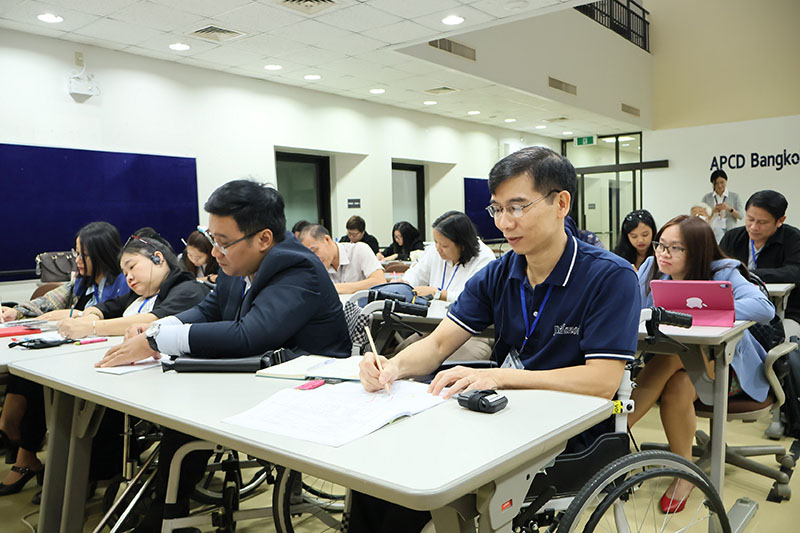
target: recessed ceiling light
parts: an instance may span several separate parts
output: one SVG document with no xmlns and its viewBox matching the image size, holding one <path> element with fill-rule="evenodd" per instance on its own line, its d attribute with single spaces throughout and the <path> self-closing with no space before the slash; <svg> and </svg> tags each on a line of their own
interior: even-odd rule
<svg viewBox="0 0 800 533">
<path fill-rule="evenodd" d="M 47 13 L 38 15 L 37 19 L 43 22 L 53 24 L 63 22 L 63 17 L 56 15 L 52 13 Z"/>
<path fill-rule="evenodd" d="M 563 131 L 562 134 L 565 135 L 571 135 L 574 133 L 571 131 Z"/>
<path fill-rule="evenodd" d="M 464 18 L 457 15 L 448 15 L 448 16 L 442 19 L 442 23 L 446 25 L 456 25 L 460 24 L 464 22 Z"/>
<path fill-rule="evenodd" d="M 619 137 L 619 141 L 631 141 L 636 139 L 634 137 L 626 136 L 621 136 L 623 137 Z"/>
<path fill-rule="evenodd" d="M 616 138 L 614 137 L 610 137 L 612 138 L 603 138 L 602 140 L 607 143 L 614 143 L 616 142 Z"/>
<path fill-rule="evenodd" d="M 281 65 L 275 64 L 268 64 L 264 66 L 264 69 L 270 71 L 277 71 L 282 69 L 283 68 Z"/>
<path fill-rule="evenodd" d="M 169 45 L 169 48 L 175 51 L 186 51 L 192 48 L 188 45 L 183 43 L 177 42 L 178 43 L 173 43 Z"/>
<path fill-rule="evenodd" d="M 380 88 L 376 88 L 374 89 L 370 89 L 369 93 L 377 95 L 386 93 L 385 89 Z"/>
<path fill-rule="evenodd" d="M 539 125 L 535 126 L 535 129 L 546 129 L 547 126 L 545 125 Z"/>
<path fill-rule="evenodd" d="M 468 111 L 467 114 L 472 116 L 474 115 L 478 115 L 482 112 L 475 110 L 471 111 Z"/>
<path fill-rule="evenodd" d="M 321 80 L 321 75 L 315 74 L 308 74 L 304 76 L 304 79 L 311 81 Z"/>
<path fill-rule="evenodd" d="M 431 100 L 428 100 L 423 102 L 423 105 L 430 106 L 435 105 L 439 102 Z"/>
<path fill-rule="evenodd" d="M 513 118 L 508 118 L 503 120 L 505 121 L 503 122 L 508 123 L 512 123 L 516 122 L 517 119 Z"/>
</svg>

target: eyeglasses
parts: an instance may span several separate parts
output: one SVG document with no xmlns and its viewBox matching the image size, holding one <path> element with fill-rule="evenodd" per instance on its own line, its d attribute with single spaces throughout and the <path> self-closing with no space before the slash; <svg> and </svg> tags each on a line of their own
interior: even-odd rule
<svg viewBox="0 0 800 533">
<path fill-rule="evenodd" d="M 267 228 L 263 228 L 248 234 L 227 244 L 223 245 L 217 242 L 210 232 L 209 232 L 207 227 L 201 226 L 197 226 L 197 230 L 206 237 L 206 238 L 212 245 L 215 248 L 224 255 L 229 255 L 228 249 L 238 243 L 254 236 Z"/>
<path fill-rule="evenodd" d="M 502 217 L 503 213 L 507 210 L 514 218 L 521 218 L 526 210 L 554 193 L 561 192 L 558 190 L 552 190 L 539 198 L 524 205 L 516 204 L 509 204 L 505 206 L 495 205 L 491 204 L 485 208 L 489 215 L 496 220 Z"/>
<path fill-rule="evenodd" d="M 678 256 L 686 252 L 687 248 L 675 245 L 667 245 L 653 240 L 652 245 L 654 252 L 660 254 L 667 253 L 671 256 Z"/>
</svg>

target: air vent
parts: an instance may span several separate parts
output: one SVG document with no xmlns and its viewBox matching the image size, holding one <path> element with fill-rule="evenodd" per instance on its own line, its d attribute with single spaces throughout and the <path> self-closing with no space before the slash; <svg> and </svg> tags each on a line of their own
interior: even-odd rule
<svg viewBox="0 0 800 533">
<path fill-rule="evenodd" d="M 630 114 L 637 117 L 640 117 L 640 109 L 637 108 L 623 103 L 621 105 L 621 110 L 626 113 Z"/>
<path fill-rule="evenodd" d="M 550 87 L 573 95 L 577 95 L 577 88 L 576 86 L 549 76 L 548 81 Z"/>
<path fill-rule="evenodd" d="M 240 37 L 246 34 L 243 33 L 211 25 L 192 32 L 187 35 L 208 41 L 220 43 L 221 42 L 226 42 Z"/>
<path fill-rule="evenodd" d="M 276 3 L 285 7 L 299 11 L 305 14 L 315 14 L 336 5 L 335 0 L 276 0 Z"/>
<path fill-rule="evenodd" d="M 455 88 L 444 86 L 438 87 L 425 90 L 424 92 L 429 94 L 436 95 L 440 95 L 449 94 L 460 90 Z"/>
<path fill-rule="evenodd" d="M 472 61 L 476 61 L 476 50 L 466 45 L 444 38 L 428 42 L 429 46 L 436 48 Z"/>
</svg>

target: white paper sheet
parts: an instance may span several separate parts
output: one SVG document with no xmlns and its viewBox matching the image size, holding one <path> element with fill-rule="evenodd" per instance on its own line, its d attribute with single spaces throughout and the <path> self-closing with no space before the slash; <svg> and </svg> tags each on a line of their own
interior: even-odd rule
<svg viewBox="0 0 800 533">
<path fill-rule="evenodd" d="M 113 367 L 96 367 L 96 371 L 104 373 L 120 375 L 152 368 L 160 365 L 160 360 L 156 360 L 151 357 L 132 364 Z"/>
<path fill-rule="evenodd" d="M 389 394 L 384 391 L 373 393 L 366 392 L 360 383 L 348 382 L 333 385 L 329 384 L 312 390 L 283 389 L 249 410 L 225 419 L 226 423 L 232 424 L 336 447 L 340 446 L 364 436 L 400 417 L 413 415 L 444 402 L 441 396 L 433 396 L 427 392 L 427 385 L 415 382 L 400 381 L 394 383 Z"/>
</svg>

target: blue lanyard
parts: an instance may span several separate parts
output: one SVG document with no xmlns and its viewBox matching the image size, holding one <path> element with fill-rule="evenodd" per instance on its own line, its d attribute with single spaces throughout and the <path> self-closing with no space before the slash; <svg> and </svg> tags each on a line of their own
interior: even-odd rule
<svg viewBox="0 0 800 533">
<path fill-rule="evenodd" d="M 445 261 L 444 266 L 442 280 L 441 284 L 439 288 L 440 291 L 444 290 L 448 290 L 452 282 L 454 277 L 457 272 L 460 265 L 456 265 L 456 267 L 446 287 L 445 288 L 444 283 L 447 265 Z"/>
<path fill-rule="evenodd" d="M 140 306 L 136 314 L 141 313 L 141 312 L 143 308 L 148 302 L 149 301 L 157 296 L 158 293 L 149 298 L 145 298 L 141 305 Z"/>
<path fill-rule="evenodd" d="M 527 314 L 527 309 L 525 293 L 524 283 L 521 283 L 520 288 L 521 301 L 526 333 L 522 346 L 519 350 L 520 354 L 523 352 L 529 338 L 533 333 L 540 318 L 545 305 L 548 300 L 553 287 L 554 286 L 550 285 L 535 315 L 533 323 L 529 328 L 529 322 Z"/>
<path fill-rule="evenodd" d="M 757 268 L 757 264 L 758 256 L 755 249 L 754 244 L 754 242 L 751 238 L 750 242 L 751 246 L 751 250 L 753 261 L 754 267 Z M 759 253 L 760 255 L 760 250 Z"/>
</svg>

